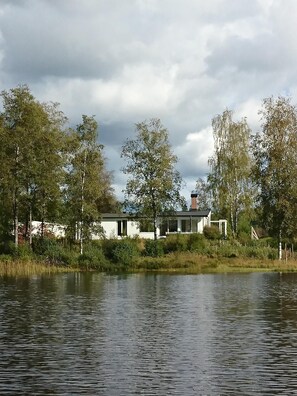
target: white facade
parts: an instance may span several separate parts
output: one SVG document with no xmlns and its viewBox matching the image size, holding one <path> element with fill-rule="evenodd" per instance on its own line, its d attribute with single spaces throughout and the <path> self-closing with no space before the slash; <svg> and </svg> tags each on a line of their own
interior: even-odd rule
<svg viewBox="0 0 297 396">
<path fill-rule="evenodd" d="M 158 219 L 157 236 L 161 237 L 172 234 L 181 233 L 185 234 L 192 233 L 203 233 L 204 226 L 210 226 L 211 222 L 211 210 L 206 210 L 204 211 L 184 211 L 176 212 L 175 215 L 170 217 L 171 218 L 162 217 Z M 138 237 L 146 239 L 154 239 L 154 235 L 153 231 L 147 231 L 141 230 L 140 221 L 133 219 L 127 214 L 111 214 L 107 213 L 102 215 L 101 226 L 102 226 L 105 237 L 110 238 L 121 238 L 126 236 L 131 237 Z M 92 239 L 99 239 L 100 235 L 94 235 Z"/>
<path fill-rule="evenodd" d="M 182 211 L 176 212 L 174 216 L 168 217 L 161 217 L 158 219 L 157 236 L 158 238 L 173 234 L 183 234 L 198 233 L 202 234 L 205 226 L 210 226 L 212 222 L 211 219 L 211 211 L 209 210 L 200 211 L 196 210 L 191 210 L 189 211 Z M 132 218 L 129 214 L 121 213 L 116 214 L 108 213 L 104 213 L 100 224 L 102 228 L 104 237 L 109 239 L 116 238 L 120 239 L 127 236 L 130 237 L 137 237 L 145 239 L 154 239 L 154 233 L 151 226 L 151 230 L 143 230 L 140 224 L 140 221 Z M 45 231 L 54 235 L 58 238 L 62 238 L 65 237 L 66 226 L 50 223 L 44 223 L 44 227 Z M 41 222 L 33 221 L 32 224 L 32 235 L 41 235 Z M 98 234 L 93 234 L 91 238 L 95 240 L 102 238 L 102 233 Z"/>
<path fill-rule="evenodd" d="M 43 226 L 44 230 L 45 235 L 46 234 L 48 233 L 53 235 L 57 238 L 65 238 L 66 226 L 54 223 L 52 223 L 44 222 Z M 42 231 L 42 222 L 38 221 L 32 221 L 32 235 L 35 236 L 41 235 Z"/>
</svg>

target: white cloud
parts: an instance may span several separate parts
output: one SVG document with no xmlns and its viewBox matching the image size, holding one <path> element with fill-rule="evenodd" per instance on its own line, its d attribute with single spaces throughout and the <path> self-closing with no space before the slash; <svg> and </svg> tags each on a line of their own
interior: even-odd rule
<svg viewBox="0 0 297 396">
<path fill-rule="evenodd" d="M 192 177 L 196 179 L 199 177 L 205 176 L 208 171 L 208 158 L 212 155 L 213 151 L 213 143 L 212 128 L 208 127 L 198 132 L 189 133 L 186 137 L 185 141 L 182 145 L 177 147 L 175 151 L 180 160 L 179 169 L 180 167 L 181 172 Z"/>
<path fill-rule="evenodd" d="M 226 108 L 233 109 L 235 118 L 245 117 L 252 128 L 259 128 L 258 110 L 264 97 L 288 93 L 297 101 L 297 74 L 296 70 L 297 50 L 295 42 L 296 30 L 297 2 L 292 0 L 214 0 L 207 2 L 200 0 L 87 0 L 83 2 L 79 0 L 0 0 L 0 81 L 3 89 L 8 89 L 20 83 L 28 83 L 37 99 L 58 101 L 73 125 L 80 122 L 81 114 L 95 114 L 100 126 L 101 137 L 111 158 L 108 163 L 115 172 L 117 188 L 125 182 L 121 174 L 120 147 L 125 138 L 133 134 L 135 122 L 158 116 L 169 131 L 174 150 L 179 156 L 182 175 L 192 189 L 195 180 L 207 172 L 207 159 L 212 153 L 211 119 Z"/>
</svg>

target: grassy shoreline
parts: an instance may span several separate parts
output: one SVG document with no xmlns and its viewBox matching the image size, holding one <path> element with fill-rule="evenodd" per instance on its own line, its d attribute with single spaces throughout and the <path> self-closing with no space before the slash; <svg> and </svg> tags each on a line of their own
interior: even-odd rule
<svg viewBox="0 0 297 396">
<path fill-rule="evenodd" d="M 0 277 L 7 276 L 28 276 L 49 274 L 64 273 L 68 272 L 79 271 L 79 268 L 73 268 L 54 265 L 51 265 L 37 261 L 29 261 L 16 260 L 12 261 L 8 261 L 0 262 Z"/>
<path fill-rule="evenodd" d="M 251 258 L 240 257 L 234 258 L 217 258 L 204 256 L 193 253 L 180 253 L 176 254 L 170 254 L 160 259 L 144 258 L 139 261 L 134 270 L 137 272 L 145 272 L 149 271 L 158 272 L 172 272 L 190 274 L 217 273 L 260 272 L 297 272 L 297 260 L 291 260 L 285 261 Z"/>
<path fill-rule="evenodd" d="M 97 272 L 114 273 L 120 273 L 124 272 L 129 273 L 167 273 L 190 274 L 238 273 L 257 272 L 297 272 L 297 260 L 292 260 L 284 261 L 241 257 L 231 258 L 222 258 L 204 256 L 196 253 L 184 252 L 180 253 L 171 253 L 159 258 L 147 257 L 139 257 L 128 266 L 109 263 L 108 267 L 102 266 Z M 84 271 L 94 271 L 94 269 L 82 268 L 78 266 L 63 266 L 48 264 L 44 262 L 31 260 L 27 261 L 19 260 L 8 260 L 0 262 L 0 277 L 7 276 L 25 276 L 62 273 Z"/>
</svg>

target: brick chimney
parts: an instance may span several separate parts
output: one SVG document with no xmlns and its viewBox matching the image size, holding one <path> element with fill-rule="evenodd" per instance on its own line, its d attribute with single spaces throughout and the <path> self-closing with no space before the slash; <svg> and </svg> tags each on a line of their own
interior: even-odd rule
<svg viewBox="0 0 297 396">
<path fill-rule="evenodd" d="M 191 205 L 190 209 L 191 211 L 196 210 L 197 210 L 198 207 L 197 202 L 197 196 L 198 196 L 197 192 L 193 191 L 192 190 L 191 197 Z"/>
</svg>

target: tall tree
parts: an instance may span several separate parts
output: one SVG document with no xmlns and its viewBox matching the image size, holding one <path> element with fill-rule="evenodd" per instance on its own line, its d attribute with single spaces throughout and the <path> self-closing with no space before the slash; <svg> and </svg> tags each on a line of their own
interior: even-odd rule
<svg viewBox="0 0 297 396">
<path fill-rule="evenodd" d="M 127 140 L 123 146 L 121 155 L 127 162 L 126 166 L 123 168 L 123 172 L 129 176 L 125 191 L 126 200 L 138 216 L 144 216 L 153 221 L 154 237 L 157 240 L 157 219 L 158 215 L 175 210 L 178 206 L 182 205 L 184 201 L 180 194 L 182 180 L 180 174 L 175 168 L 177 158 L 172 152 L 168 137 L 168 131 L 164 128 L 159 119 L 153 119 L 136 124 L 136 138 Z"/>
<path fill-rule="evenodd" d="M 62 166 L 60 159 L 61 149 L 61 131 L 57 128 L 58 118 L 53 116 L 54 112 L 49 110 L 57 106 L 42 104 L 35 99 L 27 85 L 23 85 L 1 93 L 3 101 L 3 110 L 2 114 L 4 134 L 2 152 L 7 169 L 4 179 L 5 179 L 6 192 L 9 196 L 9 200 L 12 204 L 12 211 L 15 245 L 18 246 L 19 221 L 26 225 L 26 230 L 30 230 L 29 222 L 32 218 L 32 213 L 44 213 L 45 207 L 49 205 L 49 202 L 53 202 L 53 191 L 59 192 L 60 182 L 57 176 Z M 44 222 L 45 214 L 42 219 Z"/>
<path fill-rule="evenodd" d="M 232 234 L 235 238 L 238 230 L 238 221 L 240 212 L 245 211 L 250 209 L 252 202 L 252 193 L 250 177 L 251 173 L 251 158 L 249 150 L 250 138 L 250 129 L 245 118 L 238 122 L 233 121 L 231 110 L 225 110 L 222 114 L 213 118 L 212 122 L 214 141 L 214 154 L 209 160 L 211 170 L 208 179 L 212 191 L 214 207 L 220 216 L 224 216 L 229 220 Z"/>
<path fill-rule="evenodd" d="M 196 187 L 195 187 L 197 194 L 197 208 L 200 210 L 208 209 L 212 208 L 212 196 L 210 183 L 202 178 L 198 178 L 196 182 Z"/>
<path fill-rule="evenodd" d="M 255 167 L 254 171 L 255 181 L 259 189 L 259 197 L 262 219 L 264 227 L 269 231 L 270 235 L 278 237 L 280 245 L 280 259 L 281 257 L 281 244 L 282 238 L 292 238 L 297 230 L 296 222 L 297 210 L 297 114 L 296 107 L 292 105 L 290 99 L 282 97 L 275 98 L 271 97 L 264 100 L 260 114 L 262 117 L 262 132 L 256 135 L 253 142 L 253 150 L 255 158 Z"/>
<path fill-rule="evenodd" d="M 0 161 L 1 165 L 0 178 L 0 237 L 2 242 L 9 239 L 11 231 L 11 213 L 12 209 L 11 202 L 11 195 L 9 189 L 9 180 L 8 176 L 10 171 L 8 158 L 6 153 L 7 147 L 7 135 L 4 126 L 4 121 L 2 116 L 0 116 L 0 143 L 1 141 L 0 150 Z"/>
<path fill-rule="evenodd" d="M 35 177 L 36 181 L 33 190 L 34 194 L 31 194 L 33 212 L 36 218 L 40 219 L 41 223 L 41 234 L 43 237 L 44 231 L 44 225 L 45 221 L 56 221 L 59 217 L 59 211 L 62 201 L 62 187 L 64 180 L 65 167 L 66 161 L 65 150 L 66 135 L 64 130 L 64 126 L 67 120 L 63 113 L 59 109 L 59 105 L 55 103 L 42 104 L 45 114 L 42 132 L 38 140 L 35 144 L 36 150 L 36 159 L 38 163 L 37 171 Z"/>
<path fill-rule="evenodd" d="M 110 189 L 109 182 L 111 181 L 106 176 L 106 172 L 104 166 L 104 159 L 102 153 L 103 146 L 97 143 L 98 135 L 98 125 L 94 117 L 82 115 L 82 123 L 78 125 L 72 136 L 72 145 L 70 153 L 70 157 L 69 172 L 67 180 L 67 198 L 69 206 L 70 224 L 72 231 L 76 227 L 80 242 L 80 250 L 82 255 L 84 248 L 84 241 L 88 238 L 100 220 L 100 206 L 99 202 L 104 195 L 105 190 Z"/>
</svg>

